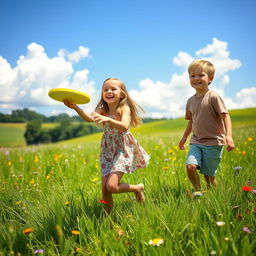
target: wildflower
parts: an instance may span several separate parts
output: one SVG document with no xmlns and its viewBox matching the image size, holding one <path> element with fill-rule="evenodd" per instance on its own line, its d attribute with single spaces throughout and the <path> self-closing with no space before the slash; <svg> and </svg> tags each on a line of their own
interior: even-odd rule
<svg viewBox="0 0 256 256">
<path fill-rule="evenodd" d="M 169 166 L 165 166 L 164 168 L 163 166 L 163 170 L 168 170 L 169 168 Z"/>
<path fill-rule="evenodd" d="M 248 191 L 252 191 L 252 187 L 248 186 L 242 186 L 242 190 L 248 192 Z"/>
<path fill-rule="evenodd" d="M 115 228 L 115 230 L 118 236 L 120 237 L 124 235 L 125 233 L 125 231 L 120 227 L 116 225 Z"/>
<path fill-rule="evenodd" d="M 60 154 L 54 154 L 54 160 L 57 161 L 61 158 L 64 157 Z"/>
<path fill-rule="evenodd" d="M 148 244 L 155 246 L 161 246 L 159 245 L 163 244 L 164 240 L 160 238 L 156 238 L 148 241 L 150 242 Z"/>
<path fill-rule="evenodd" d="M 67 201 L 63 203 L 67 206 L 68 206 L 72 203 L 69 201 Z"/>
<path fill-rule="evenodd" d="M 34 161 L 34 162 L 38 162 L 39 161 L 39 157 L 36 155 L 35 154 Z"/>
<path fill-rule="evenodd" d="M 210 255 L 217 255 L 217 252 L 213 250 L 213 251 L 210 252 Z"/>
<path fill-rule="evenodd" d="M 256 194 L 256 189 L 254 189 L 253 188 L 252 193 Z"/>
<path fill-rule="evenodd" d="M 234 170 L 238 171 L 242 169 L 242 167 L 241 166 L 237 166 L 233 168 L 235 169 Z"/>
<path fill-rule="evenodd" d="M 246 151 L 242 151 L 241 153 L 242 155 L 246 155 L 248 153 Z"/>
<path fill-rule="evenodd" d="M 95 182 L 99 180 L 98 178 L 94 178 L 93 177 L 92 182 Z"/>
<path fill-rule="evenodd" d="M 49 175 L 47 175 L 46 178 L 46 180 L 49 180 L 51 176 Z"/>
<path fill-rule="evenodd" d="M 74 250 L 76 253 L 82 250 L 80 249 L 82 248 L 77 247 L 75 247 Z"/>
<path fill-rule="evenodd" d="M 165 158 L 164 161 L 169 161 L 169 158 Z"/>
<path fill-rule="evenodd" d="M 218 226 L 224 226 L 225 224 L 225 222 L 223 221 L 217 221 L 216 224 Z"/>
<path fill-rule="evenodd" d="M 33 232 L 33 229 L 32 228 L 28 228 L 22 231 L 22 232 L 27 235 Z"/>
<path fill-rule="evenodd" d="M 100 203 L 105 204 L 109 204 L 109 202 L 104 200 L 99 200 Z"/>
<path fill-rule="evenodd" d="M 226 241 L 229 241 L 231 239 L 228 237 L 224 237 L 225 242 Z"/>
<path fill-rule="evenodd" d="M 44 252 L 44 250 L 42 249 L 38 249 L 34 251 L 34 254 L 43 254 Z"/>
<path fill-rule="evenodd" d="M 73 230 L 71 231 L 72 235 L 80 235 L 80 231 L 76 230 Z"/>
<path fill-rule="evenodd" d="M 249 228 L 245 226 L 244 228 L 243 226 L 243 231 L 247 233 L 252 233 L 252 232 Z"/>
<path fill-rule="evenodd" d="M 31 185 L 35 184 L 35 180 L 33 178 L 30 182 Z"/>
<path fill-rule="evenodd" d="M 247 139 L 249 142 L 253 141 L 253 138 L 252 137 L 248 137 Z"/>
<path fill-rule="evenodd" d="M 202 196 L 203 194 L 203 193 L 199 191 L 197 191 L 193 192 L 193 195 L 196 196 Z"/>
</svg>

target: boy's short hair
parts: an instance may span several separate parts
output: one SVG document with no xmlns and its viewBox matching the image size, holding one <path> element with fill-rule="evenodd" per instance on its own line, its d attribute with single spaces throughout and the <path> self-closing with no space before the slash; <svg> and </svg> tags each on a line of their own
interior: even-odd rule
<svg viewBox="0 0 256 256">
<path fill-rule="evenodd" d="M 205 60 L 196 60 L 194 61 L 190 64 L 188 68 L 188 72 L 189 74 L 194 70 L 198 68 L 201 68 L 203 71 L 207 73 L 209 77 L 214 77 L 215 69 L 214 65 L 210 62 Z"/>
</svg>

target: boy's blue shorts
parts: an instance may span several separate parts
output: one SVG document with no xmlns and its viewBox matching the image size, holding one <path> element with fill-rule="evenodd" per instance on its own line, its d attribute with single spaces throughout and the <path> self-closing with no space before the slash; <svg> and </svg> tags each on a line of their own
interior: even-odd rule
<svg viewBox="0 0 256 256">
<path fill-rule="evenodd" d="M 188 153 L 187 162 L 186 160 L 186 165 L 193 164 L 197 165 L 200 170 L 200 173 L 209 176 L 215 176 L 221 159 L 224 147 L 223 145 L 209 146 L 202 145 L 198 144 L 190 144 L 190 149 Z"/>
</svg>

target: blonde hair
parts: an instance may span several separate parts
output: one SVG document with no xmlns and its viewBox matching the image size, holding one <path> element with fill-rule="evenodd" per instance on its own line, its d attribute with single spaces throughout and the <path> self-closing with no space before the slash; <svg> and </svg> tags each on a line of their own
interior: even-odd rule
<svg viewBox="0 0 256 256">
<path fill-rule="evenodd" d="M 205 60 L 196 60 L 194 61 L 189 65 L 188 70 L 189 75 L 194 70 L 198 68 L 200 68 L 205 72 L 207 73 L 209 77 L 213 78 L 214 77 L 215 69 L 214 65 L 210 62 Z"/>
<path fill-rule="evenodd" d="M 112 80 L 116 81 L 118 86 L 121 90 L 122 97 L 117 108 L 117 113 L 121 116 L 124 106 L 128 106 L 130 108 L 131 118 L 131 126 L 136 127 L 142 123 L 141 117 L 139 115 L 140 112 L 144 112 L 143 108 L 141 107 L 133 100 L 131 98 L 129 95 L 125 85 L 123 81 L 117 78 L 107 78 L 103 83 L 102 87 L 101 98 L 99 102 L 96 107 L 96 111 L 99 110 L 105 114 L 109 113 L 109 108 L 107 103 L 104 101 L 103 96 L 103 88 L 106 81 Z"/>
</svg>

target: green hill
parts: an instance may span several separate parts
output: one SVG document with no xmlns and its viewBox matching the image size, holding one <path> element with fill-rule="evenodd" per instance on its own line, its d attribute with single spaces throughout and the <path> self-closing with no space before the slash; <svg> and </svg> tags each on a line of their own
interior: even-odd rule
<svg viewBox="0 0 256 256">
<path fill-rule="evenodd" d="M 173 132 L 175 131 L 179 132 L 185 128 L 187 121 L 183 118 L 179 118 L 171 120 L 165 120 L 157 121 L 145 124 L 137 128 L 131 128 L 132 133 L 138 136 L 143 136 L 141 137 L 157 134 L 162 134 L 166 133 L 167 137 L 169 132 Z M 0 147 L 4 147 L 25 146 L 25 141 L 23 135 L 25 131 L 26 123 L 0 123 Z M 231 110 L 230 113 L 232 121 L 233 127 L 248 125 L 256 125 L 256 108 L 249 108 L 247 109 Z M 102 133 L 84 136 L 59 143 L 76 143 L 80 141 L 88 142 L 92 142 L 100 139 Z M 44 127 L 49 127 L 49 124 L 43 124 Z M 56 125 L 55 123 L 50 125 Z"/>
</svg>

